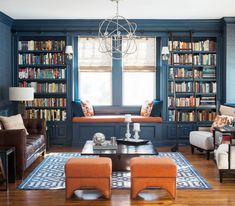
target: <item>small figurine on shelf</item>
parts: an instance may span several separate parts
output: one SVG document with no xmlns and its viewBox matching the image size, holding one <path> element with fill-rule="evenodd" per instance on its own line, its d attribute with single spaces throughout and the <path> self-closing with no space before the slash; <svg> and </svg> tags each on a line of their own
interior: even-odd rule
<svg viewBox="0 0 235 206">
<path fill-rule="evenodd" d="M 133 130 L 135 134 L 134 135 L 134 139 L 137 141 L 140 137 L 138 133 L 140 132 L 140 123 L 134 123 L 134 125 Z"/>
<path fill-rule="evenodd" d="M 124 120 L 127 124 L 127 126 L 125 136 L 126 137 L 125 140 L 130 140 L 131 135 L 130 130 L 131 116 L 131 114 L 125 114 L 125 120 Z"/>
</svg>

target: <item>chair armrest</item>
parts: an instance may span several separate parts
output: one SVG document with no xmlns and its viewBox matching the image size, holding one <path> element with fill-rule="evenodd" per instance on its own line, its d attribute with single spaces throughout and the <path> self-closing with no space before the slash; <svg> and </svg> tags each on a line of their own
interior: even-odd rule
<svg viewBox="0 0 235 206">
<path fill-rule="evenodd" d="M 0 130 L 0 146 L 13 146 L 15 147 L 16 155 L 16 162 L 17 168 L 23 168 L 24 170 L 26 163 L 26 133 L 24 129 L 18 129 L 16 130 Z"/>
</svg>

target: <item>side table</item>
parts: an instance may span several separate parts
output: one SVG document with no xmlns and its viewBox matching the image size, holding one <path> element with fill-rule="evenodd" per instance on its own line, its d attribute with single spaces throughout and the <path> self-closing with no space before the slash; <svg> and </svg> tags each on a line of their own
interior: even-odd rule
<svg viewBox="0 0 235 206">
<path fill-rule="evenodd" d="M 0 146 L 0 157 L 2 164 L 2 168 L 0 167 L 3 171 L 1 171 L 1 173 L 3 177 L 3 189 L 1 184 L 0 186 L 0 190 L 8 190 L 8 183 L 15 183 L 16 179 L 16 169 L 15 152 L 15 147 L 8 147 Z"/>
</svg>

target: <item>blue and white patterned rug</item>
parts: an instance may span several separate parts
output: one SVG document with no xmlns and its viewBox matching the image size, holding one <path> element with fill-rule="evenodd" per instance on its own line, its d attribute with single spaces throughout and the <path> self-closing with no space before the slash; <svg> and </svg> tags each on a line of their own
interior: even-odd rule
<svg viewBox="0 0 235 206">
<path fill-rule="evenodd" d="M 32 190 L 62 189 L 66 188 L 65 187 L 65 181 L 64 166 L 66 162 L 69 158 L 76 157 L 80 157 L 80 153 L 51 153 L 36 167 L 24 181 L 20 184 L 19 189 Z M 164 153 L 160 152 L 159 155 L 161 157 L 168 157 L 172 159 L 176 162 L 177 166 L 177 189 L 210 189 L 211 187 L 207 182 L 191 164 L 184 157 L 181 153 L 177 153 L 169 152 Z M 113 172 L 112 185 L 112 189 L 126 189 L 130 188 L 130 172 Z"/>
</svg>

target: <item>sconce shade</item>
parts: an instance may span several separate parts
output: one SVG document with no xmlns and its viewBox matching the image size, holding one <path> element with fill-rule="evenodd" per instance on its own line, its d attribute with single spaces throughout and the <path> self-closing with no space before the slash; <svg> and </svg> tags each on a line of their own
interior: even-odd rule
<svg viewBox="0 0 235 206">
<path fill-rule="evenodd" d="M 67 45 L 65 51 L 66 54 L 73 54 L 73 49 L 71 45 Z"/>
<path fill-rule="evenodd" d="M 169 55 L 169 48 L 167 46 L 163 46 L 165 47 L 162 47 L 162 53 L 161 51 L 162 55 Z"/>
<path fill-rule="evenodd" d="M 9 100 L 14 101 L 30 101 L 34 100 L 34 88 L 32 87 L 10 87 L 9 90 Z"/>
</svg>

